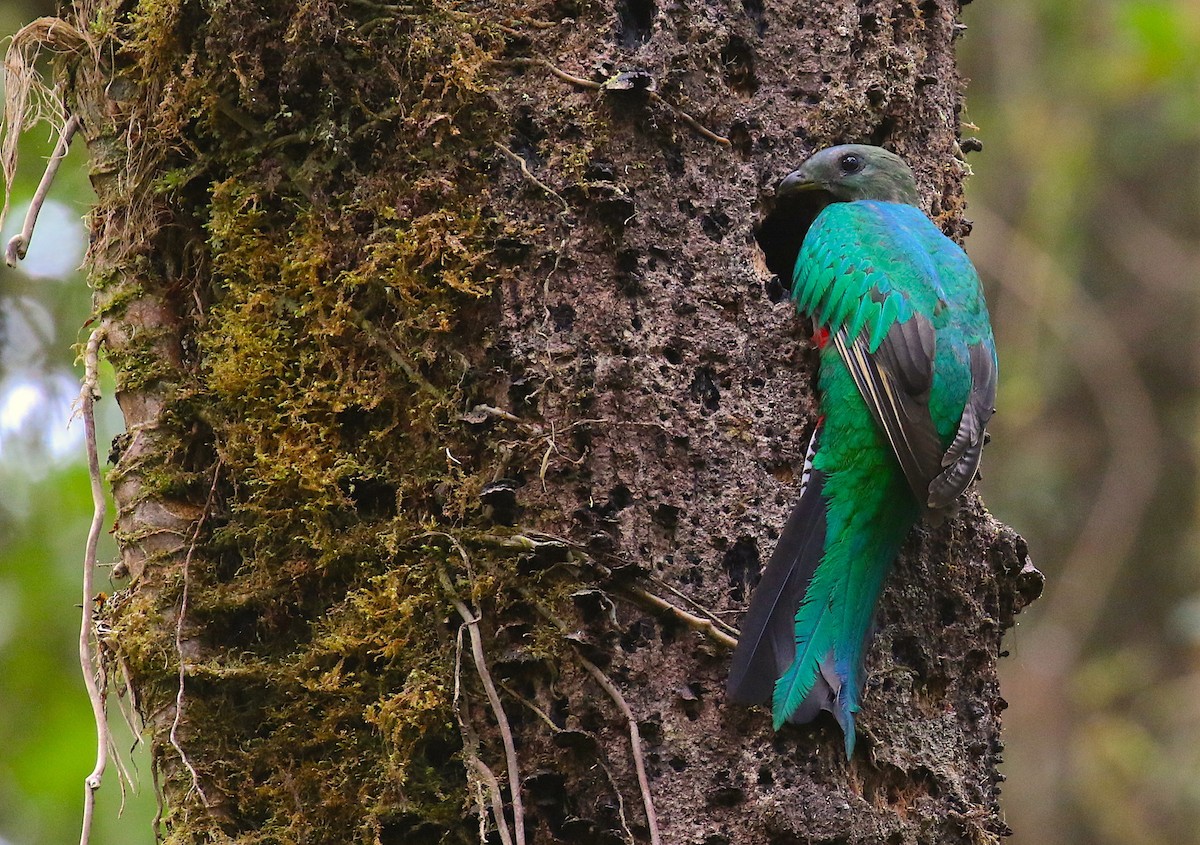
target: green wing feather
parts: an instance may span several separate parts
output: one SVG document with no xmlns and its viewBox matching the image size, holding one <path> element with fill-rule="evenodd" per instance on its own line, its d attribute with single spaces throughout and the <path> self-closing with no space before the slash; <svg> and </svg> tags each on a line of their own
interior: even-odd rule
<svg viewBox="0 0 1200 845">
<path fill-rule="evenodd" d="M 839 350 L 876 421 L 884 431 L 918 500 L 927 508 L 945 507 L 961 494 L 973 478 L 981 455 L 983 432 L 995 400 L 996 365 L 988 318 L 977 275 L 964 252 L 940 232 L 918 208 L 905 205 L 870 201 L 832 204 L 813 223 L 801 249 L 793 277 L 793 296 L 798 308 L 833 333 Z M 942 391 L 950 401 L 930 401 L 935 371 L 939 369 L 962 382 Z M 936 337 L 944 337 L 948 353 L 961 359 L 936 368 Z"/>
</svg>

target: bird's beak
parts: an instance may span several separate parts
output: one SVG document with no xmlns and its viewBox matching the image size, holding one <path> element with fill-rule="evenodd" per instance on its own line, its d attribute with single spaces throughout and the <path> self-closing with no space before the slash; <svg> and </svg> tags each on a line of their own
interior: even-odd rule
<svg viewBox="0 0 1200 845">
<path fill-rule="evenodd" d="M 778 185 L 775 193 L 777 197 L 781 197 L 801 192 L 819 190 L 823 188 L 822 184 L 812 180 L 799 169 L 788 174 Z"/>
</svg>

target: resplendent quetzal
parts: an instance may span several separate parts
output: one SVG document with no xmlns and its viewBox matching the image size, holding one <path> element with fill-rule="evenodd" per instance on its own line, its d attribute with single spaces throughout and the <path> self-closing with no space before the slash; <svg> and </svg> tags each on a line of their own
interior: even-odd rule
<svg viewBox="0 0 1200 845">
<path fill-rule="evenodd" d="M 781 199 L 804 191 L 825 204 L 804 236 L 792 274 L 791 295 L 799 311 L 811 317 L 819 346 L 819 418 L 806 457 L 799 498 L 746 612 L 728 683 L 728 699 L 745 705 L 771 700 L 775 726 L 812 721 L 822 709 L 832 712 L 844 731 L 847 757 L 852 754 L 864 676 L 863 663 L 874 608 L 901 543 L 919 518 L 941 521 L 975 478 L 996 393 L 997 363 L 987 309 L 978 276 L 966 254 L 921 212 L 913 173 L 901 158 L 876 146 L 844 145 L 819 151 L 783 180 L 776 192 Z"/>
</svg>

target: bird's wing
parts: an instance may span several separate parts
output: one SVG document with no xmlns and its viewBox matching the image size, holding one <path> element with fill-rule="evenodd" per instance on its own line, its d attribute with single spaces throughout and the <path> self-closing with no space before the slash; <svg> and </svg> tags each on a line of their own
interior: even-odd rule
<svg viewBox="0 0 1200 845">
<path fill-rule="evenodd" d="M 991 414 L 995 393 L 995 362 L 989 348 L 980 343 L 969 347 L 971 385 L 957 434 L 947 448 L 939 434 L 929 406 L 938 336 L 930 317 L 946 306 L 936 250 L 956 249 L 916 208 L 869 202 L 831 204 L 809 231 L 797 262 L 792 292 L 798 308 L 831 332 L 836 347 L 871 412 L 889 442 L 917 499 L 933 510 L 950 505 L 975 477 L 983 442 L 983 428 Z"/>
<path fill-rule="evenodd" d="M 995 357 L 989 345 L 981 341 L 968 346 L 971 381 L 971 391 L 954 439 L 942 457 L 942 471 L 929 484 L 928 506 L 933 509 L 945 508 L 955 501 L 967 488 L 977 474 L 985 438 L 985 428 L 994 411 L 998 375 Z"/>
<path fill-rule="evenodd" d="M 941 463 L 943 448 L 929 409 L 929 392 L 932 381 L 932 349 L 927 356 L 913 341 L 920 343 L 925 326 L 931 339 L 932 329 L 922 316 L 915 315 L 903 324 L 894 324 L 876 352 L 871 354 L 866 338 L 862 335 L 849 342 L 844 328 L 832 336 L 837 349 L 874 418 L 887 438 L 918 501 L 926 501 L 930 481 L 943 471 Z"/>
</svg>

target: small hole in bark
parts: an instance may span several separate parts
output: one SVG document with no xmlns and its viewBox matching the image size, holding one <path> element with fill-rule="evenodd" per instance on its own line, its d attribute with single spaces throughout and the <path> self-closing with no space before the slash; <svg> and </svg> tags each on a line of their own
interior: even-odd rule
<svg viewBox="0 0 1200 845">
<path fill-rule="evenodd" d="M 678 524 L 680 512 L 680 508 L 674 505 L 664 503 L 660 503 L 653 512 L 652 519 L 658 525 L 669 530 L 674 530 Z"/>
<path fill-rule="evenodd" d="M 747 157 L 752 153 L 754 144 L 754 138 L 750 128 L 745 122 L 737 121 L 731 126 L 728 136 L 734 149 L 742 156 Z"/>
<path fill-rule="evenodd" d="M 535 163 L 540 163 L 536 145 L 546 137 L 546 132 L 537 124 L 534 110 L 524 106 L 519 112 L 513 128 L 514 130 L 510 143 L 511 148 L 520 156 Z"/>
<path fill-rule="evenodd" d="M 393 485 L 380 479 L 359 477 L 342 478 L 338 483 L 339 489 L 351 499 L 360 516 L 366 519 L 383 519 L 395 516 L 397 509 L 397 491 Z"/>
<path fill-rule="evenodd" d="M 618 18 L 618 43 L 626 49 L 634 49 L 649 40 L 657 7 L 651 0 L 619 0 L 616 7 Z"/>
<path fill-rule="evenodd" d="M 572 330 L 576 315 L 576 311 L 574 307 L 568 303 L 555 305 L 550 307 L 549 310 L 551 318 L 557 331 L 567 332 Z"/>
<path fill-rule="evenodd" d="M 757 33 L 760 37 L 766 34 L 768 26 L 765 16 L 763 0 L 742 0 L 742 6 L 747 16 L 755 25 Z"/>
<path fill-rule="evenodd" d="M 659 721 L 652 719 L 638 721 L 638 727 L 643 739 L 649 744 L 654 745 L 661 743 L 662 739 L 662 726 Z"/>
<path fill-rule="evenodd" d="M 893 657 L 896 661 L 916 670 L 924 676 L 927 662 L 923 651 L 917 639 L 911 636 L 899 636 L 893 642 L 892 649 Z"/>
<path fill-rule="evenodd" d="M 479 498 L 484 507 L 484 514 L 500 525 L 514 525 L 520 512 L 520 508 L 517 502 L 516 492 L 521 483 L 513 479 L 502 479 L 486 484 L 480 493 Z"/>
<path fill-rule="evenodd" d="M 713 371 L 707 367 L 697 368 L 689 391 L 693 399 L 700 402 L 703 408 L 710 412 L 718 409 L 720 405 L 720 395 Z"/>
<path fill-rule="evenodd" d="M 882 146 L 893 133 L 896 127 L 896 120 L 890 116 L 884 118 L 876 128 L 870 135 L 869 143 L 878 146 Z"/>
<path fill-rule="evenodd" d="M 642 618 L 633 623 L 620 639 L 622 649 L 627 653 L 632 653 L 649 644 L 655 633 L 655 625 L 653 621 L 647 618 Z"/>
<path fill-rule="evenodd" d="M 632 504 L 633 498 L 631 492 L 627 486 L 623 484 L 618 484 L 610 491 L 608 505 L 612 513 L 618 512 L 627 508 Z"/>
<path fill-rule="evenodd" d="M 740 787 L 734 786 L 724 786 L 716 789 L 709 793 L 706 797 L 706 803 L 711 807 L 732 807 L 742 803 L 745 799 L 745 793 Z"/>
<path fill-rule="evenodd" d="M 943 627 L 948 627 L 954 624 L 957 620 L 957 609 L 954 603 L 946 598 L 941 598 L 938 603 L 938 611 L 939 619 Z"/>
<path fill-rule="evenodd" d="M 730 218 L 722 211 L 718 209 L 710 213 L 704 214 L 701 218 L 701 228 L 705 235 L 714 242 L 720 242 L 728 232 L 731 222 Z"/>
<path fill-rule="evenodd" d="M 565 728 L 570 711 L 570 705 L 569 700 L 565 697 L 558 697 L 552 700 L 548 713 L 550 720 L 559 728 Z"/>
<path fill-rule="evenodd" d="M 756 77 L 753 49 L 747 42 L 738 36 L 733 35 L 721 52 L 721 61 L 725 69 L 725 81 L 730 88 L 743 95 L 752 95 L 758 90 L 759 84 Z"/>
<path fill-rule="evenodd" d="M 679 690 L 679 696 L 681 708 L 688 719 L 692 721 L 696 720 L 700 714 L 702 705 L 701 700 L 702 690 L 699 684 L 693 683 L 684 687 Z"/>
<path fill-rule="evenodd" d="M 731 597 L 734 601 L 742 602 L 750 592 L 750 588 L 757 582 L 761 565 L 760 554 L 755 540 L 749 537 L 741 537 L 725 554 L 721 563 L 728 574 L 731 591 Z"/>
</svg>

